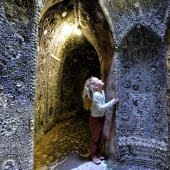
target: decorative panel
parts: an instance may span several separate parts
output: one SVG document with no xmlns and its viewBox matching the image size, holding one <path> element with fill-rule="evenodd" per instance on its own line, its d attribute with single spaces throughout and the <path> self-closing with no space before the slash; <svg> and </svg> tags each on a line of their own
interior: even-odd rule
<svg viewBox="0 0 170 170">
<path fill-rule="evenodd" d="M 99 2 L 106 16 L 113 34 L 114 42 L 116 46 L 117 47 L 118 47 L 121 41 L 135 25 L 140 24 L 150 28 L 159 36 L 163 39 L 164 39 L 165 32 L 167 27 L 166 26 L 170 11 L 170 4 L 169 0 L 159 1 L 161 0 L 146 1 L 148 0 L 137 0 L 139 1 L 133 0 L 120 0 L 122 1 L 116 0 L 99 0 Z"/>
<path fill-rule="evenodd" d="M 58 29 L 62 29 L 61 25 L 63 24 L 64 20 L 61 15 L 62 11 L 66 9 L 61 3 L 54 6 L 50 8 L 44 15 L 41 19 L 39 23 L 39 41 L 38 48 L 37 63 L 36 86 L 36 91 L 35 114 L 35 133 L 34 137 L 35 139 L 35 143 L 37 143 L 50 128 L 56 123 L 58 119 L 60 119 L 58 114 L 61 113 L 60 96 L 60 80 L 62 75 L 61 62 L 57 55 L 53 52 L 61 46 L 55 40 L 56 35 L 58 35 Z"/>
<path fill-rule="evenodd" d="M 123 164 L 141 165 L 145 167 L 157 169 L 168 169 L 168 153 L 169 149 L 168 144 L 168 126 L 166 96 L 166 46 L 157 35 L 150 30 L 138 24 L 134 29 L 133 28 L 125 38 L 122 41 L 118 50 L 117 57 L 117 94 L 121 100 L 117 111 L 117 157 L 117 161 Z"/>
</svg>

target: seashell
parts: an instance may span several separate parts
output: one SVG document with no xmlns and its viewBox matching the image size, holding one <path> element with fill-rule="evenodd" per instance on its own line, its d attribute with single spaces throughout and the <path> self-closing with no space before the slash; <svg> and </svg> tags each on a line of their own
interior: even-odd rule
<svg viewBox="0 0 170 170">
<path fill-rule="evenodd" d="M 155 139 L 151 139 L 152 143 L 156 143 L 156 140 Z"/>
<path fill-rule="evenodd" d="M 139 90 L 139 85 L 137 84 L 133 84 L 132 87 L 135 91 Z"/>
<path fill-rule="evenodd" d="M 156 73 L 157 71 L 157 66 L 153 65 L 152 67 L 151 65 L 150 72 L 152 73 Z"/>
<path fill-rule="evenodd" d="M 163 141 L 162 140 L 160 144 L 163 148 L 165 146 L 165 142 Z"/>
<path fill-rule="evenodd" d="M 143 142 L 139 141 L 139 145 L 142 145 L 142 143 Z"/>
<path fill-rule="evenodd" d="M 124 135 L 122 139 L 124 140 L 122 141 L 126 141 L 126 137 Z"/>
<path fill-rule="evenodd" d="M 123 85 L 125 88 L 129 88 L 131 85 L 131 84 L 130 80 L 125 80 L 123 84 Z"/>
</svg>

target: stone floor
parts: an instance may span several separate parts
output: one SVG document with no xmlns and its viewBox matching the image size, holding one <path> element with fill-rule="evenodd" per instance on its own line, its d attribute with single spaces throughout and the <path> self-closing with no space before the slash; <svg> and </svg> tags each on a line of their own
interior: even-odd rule
<svg viewBox="0 0 170 170">
<path fill-rule="evenodd" d="M 89 117 L 88 113 L 83 115 L 79 115 L 56 124 L 42 139 L 35 147 L 34 154 L 34 170 L 152 170 L 150 169 L 144 168 L 131 166 L 131 167 L 126 166 L 126 167 L 119 166 L 110 162 L 109 160 L 105 160 L 99 165 L 94 164 L 91 160 L 89 156 L 89 148 L 90 130 L 88 121 Z"/>
<path fill-rule="evenodd" d="M 34 154 L 34 169 L 37 170 L 66 170 L 77 169 L 81 170 L 83 166 L 83 170 L 91 170 L 95 169 L 100 170 L 104 170 L 106 167 L 106 163 L 105 165 L 104 161 L 99 165 L 95 165 L 91 160 L 89 156 L 89 145 L 90 131 L 88 122 L 89 116 L 88 114 L 83 114 L 85 115 L 80 115 L 63 121 L 57 124 L 49 131 L 47 133 L 42 139 L 35 147 Z"/>
</svg>

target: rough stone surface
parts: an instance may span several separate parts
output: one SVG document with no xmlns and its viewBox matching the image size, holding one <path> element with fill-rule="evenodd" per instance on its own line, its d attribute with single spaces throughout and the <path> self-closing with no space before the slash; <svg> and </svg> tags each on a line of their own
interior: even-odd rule
<svg viewBox="0 0 170 170">
<path fill-rule="evenodd" d="M 168 45 L 169 39 L 168 24 L 170 16 L 170 4 L 169 0 L 140 1 L 132 0 L 123 1 L 111 0 L 74 1 L 44 0 L 40 1 L 14 0 L 0 0 L 0 29 L 1 33 L 0 40 L 0 127 L 1 134 L 0 155 L 0 169 L 6 169 L 10 167 L 14 169 L 32 169 L 33 161 L 33 139 L 34 127 L 42 125 L 44 129 L 39 129 L 40 138 L 56 122 L 58 115 L 54 113 L 56 110 L 60 112 L 60 108 L 57 102 L 61 87 L 64 68 L 68 56 L 65 52 L 70 53 L 76 51 L 72 56 L 77 62 L 75 55 L 89 56 L 93 58 L 91 51 L 95 51 L 99 64 L 101 78 L 106 82 L 106 90 L 107 100 L 109 100 L 114 96 L 120 97 L 120 103 L 119 107 L 108 110 L 106 114 L 107 117 L 105 131 L 108 137 L 107 144 L 107 153 L 109 157 L 123 164 L 141 165 L 150 168 L 169 169 L 169 150 L 170 144 L 169 123 L 169 52 Z M 67 22 L 71 26 L 73 22 L 79 21 L 84 37 L 91 45 L 87 46 L 89 50 L 86 54 L 81 52 L 85 49 L 78 50 L 74 50 L 87 43 L 80 41 L 77 36 L 72 35 L 68 38 L 66 34 L 61 36 L 63 25 L 61 20 Z M 52 16 L 47 12 L 48 7 L 57 8 L 58 13 L 66 10 L 70 11 L 68 19 L 63 19 L 51 11 Z M 84 77 L 82 81 L 86 78 L 88 69 L 86 67 L 85 72 L 81 70 Z M 52 34 L 56 26 L 58 31 L 55 38 Z M 40 87 L 41 95 L 37 95 L 39 86 L 35 87 L 35 81 Z M 41 55 L 38 50 L 38 47 L 45 52 Z M 70 47 L 69 42 L 73 42 L 77 45 Z M 154 152 L 147 151 L 149 148 L 153 148 Z M 72 105 L 66 104 L 66 110 Z M 70 116 L 75 114 L 71 109 Z M 43 117 L 47 111 L 45 122 Z M 47 99 L 42 98 L 46 93 Z M 35 124 L 34 126 L 34 115 L 36 115 Z M 35 100 L 37 101 L 35 109 L 34 108 Z M 42 43 L 44 48 L 40 48 Z M 42 66 L 49 64 L 45 68 Z M 56 73 L 60 78 L 56 78 Z M 38 54 L 36 58 L 36 50 Z M 54 75 L 54 80 L 51 75 Z M 39 100 L 41 103 L 37 104 Z"/>
<path fill-rule="evenodd" d="M 4 1 L 0 0 L 0 28 L 1 32 L 0 41 L 0 131 L 1 133 L 0 138 L 1 142 L 0 147 L 0 169 L 4 170 L 7 169 L 28 169 L 26 170 L 32 169 L 33 163 L 33 143 L 34 123 L 33 119 L 34 115 L 34 111 L 35 75 L 35 59 L 36 53 L 35 51 L 37 38 L 36 35 L 36 29 L 37 25 L 35 13 L 33 13 L 37 10 L 34 2 L 30 1 L 18 1 L 20 0 L 12 1 L 8 0 Z"/>
</svg>

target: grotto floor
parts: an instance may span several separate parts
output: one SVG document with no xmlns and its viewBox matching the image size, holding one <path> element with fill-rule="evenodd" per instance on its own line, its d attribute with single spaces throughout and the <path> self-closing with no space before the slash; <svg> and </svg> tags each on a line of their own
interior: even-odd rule
<svg viewBox="0 0 170 170">
<path fill-rule="evenodd" d="M 97 165 L 92 162 L 89 155 L 89 144 L 90 132 L 88 120 L 89 118 L 89 114 L 85 114 L 83 115 L 79 115 L 56 124 L 53 128 L 47 132 L 40 142 L 35 146 L 34 153 L 34 170 L 148 170 L 144 168 L 132 167 L 124 167 L 113 164 L 108 160 L 104 160 L 101 164 Z M 147 169 L 150 170 L 152 169 Z"/>
<path fill-rule="evenodd" d="M 89 156 L 89 145 L 90 131 L 88 121 L 89 117 L 88 113 L 83 115 L 79 115 L 75 117 L 68 119 L 56 124 L 51 130 L 46 133 L 46 134 L 39 143 L 35 146 L 34 153 L 34 170 L 89 170 L 102 170 L 106 169 L 107 163 L 106 165 L 106 160 L 104 161 L 99 165 L 94 164 L 91 160 Z"/>
</svg>

